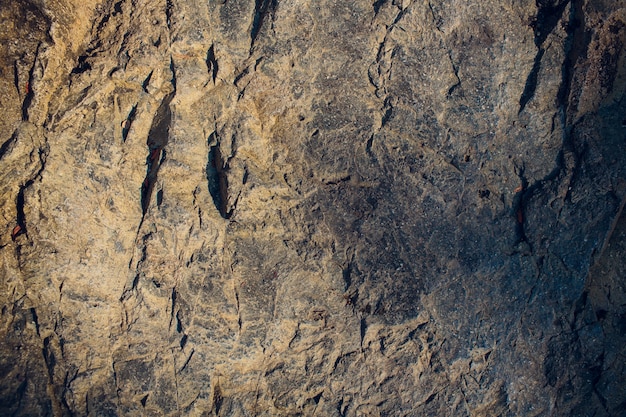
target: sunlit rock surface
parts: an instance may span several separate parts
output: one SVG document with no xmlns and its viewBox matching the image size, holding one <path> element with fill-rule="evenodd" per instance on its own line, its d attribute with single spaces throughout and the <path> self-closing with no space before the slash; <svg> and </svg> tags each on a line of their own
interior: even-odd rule
<svg viewBox="0 0 626 417">
<path fill-rule="evenodd" d="M 626 189 L 626 2 L 622 0 L 383 0 L 371 1 L 203 0 L 12 0 L 0 5 L 0 306 L 0 415 L 334 416 L 620 416 L 626 413 L 625 205 Z"/>
</svg>

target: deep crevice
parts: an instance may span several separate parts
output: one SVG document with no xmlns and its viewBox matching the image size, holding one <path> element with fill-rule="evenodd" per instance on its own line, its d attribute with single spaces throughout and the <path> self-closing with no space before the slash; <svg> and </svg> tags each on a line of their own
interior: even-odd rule
<svg viewBox="0 0 626 417">
<path fill-rule="evenodd" d="M 556 97 L 560 120 L 563 131 L 561 150 L 557 154 L 554 169 L 543 178 L 535 182 L 527 187 L 527 182 L 523 175 L 523 170 L 519 173 L 522 181 L 522 190 L 514 200 L 513 209 L 515 213 L 523 212 L 525 204 L 544 187 L 546 183 L 565 177 L 570 174 L 568 189 L 579 173 L 581 162 L 586 149 L 576 152 L 572 136 L 574 125 L 570 124 L 567 117 L 570 104 L 569 99 L 574 69 L 577 59 L 584 54 L 588 43 L 576 43 L 584 38 L 584 17 L 581 3 L 577 0 L 573 0 L 568 21 L 568 34 L 565 44 L 566 55 L 561 68 L 561 83 Z M 575 159 L 573 168 L 567 168 L 566 153 L 571 153 Z M 523 227 L 517 233 L 519 241 L 524 240 Z M 565 6 L 561 4 L 559 19 Z M 569 169 L 569 173 L 564 172 Z M 569 193 L 564 198 L 568 197 Z"/>
<path fill-rule="evenodd" d="M 19 97 L 20 95 L 21 97 L 22 91 L 20 90 L 19 81 L 19 76 L 18 65 L 17 60 L 14 60 L 13 65 L 14 85 L 17 91 Z"/>
<path fill-rule="evenodd" d="M 186 368 L 190 362 L 195 352 L 196 351 L 192 348 L 190 354 L 183 365 L 179 371 L 179 373 L 186 369 Z"/>
<path fill-rule="evenodd" d="M 144 91 L 144 92 L 148 93 L 147 88 L 153 75 L 153 71 L 154 73 L 153 69 L 147 76 L 142 83 L 142 88 Z"/>
<path fill-rule="evenodd" d="M 87 71 L 92 69 L 91 65 L 87 60 L 89 57 L 89 55 L 81 55 L 78 59 L 77 65 L 71 70 L 70 74 L 72 75 L 77 74 L 81 74 Z"/>
<path fill-rule="evenodd" d="M 157 111 L 152 123 L 147 140 L 148 154 L 146 160 L 147 170 L 145 178 L 141 188 L 141 201 L 142 213 L 144 217 L 148 209 L 156 182 L 159 169 L 165 158 L 165 152 L 164 147 L 167 145 L 169 137 L 169 130 L 171 122 L 171 111 L 170 104 L 174 96 L 174 91 L 163 99 Z"/>
<path fill-rule="evenodd" d="M 524 90 L 520 98 L 520 108 L 518 113 L 522 112 L 535 93 L 537 85 L 539 71 L 541 67 L 541 60 L 545 52 L 543 45 L 548 36 L 554 29 L 562 17 L 565 9 L 571 0 L 562 0 L 555 5 L 550 4 L 550 0 L 537 0 L 536 4 L 538 9 L 537 14 L 530 26 L 534 29 L 534 43 L 538 49 L 534 59 L 533 67 L 527 78 Z"/>
<path fill-rule="evenodd" d="M 170 29 L 171 31 L 172 17 L 172 11 L 173 5 L 172 0 L 167 0 L 166 3 L 165 13 L 166 15 L 166 23 L 169 31 Z"/>
<path fill-rule="evenodd" d="M 541 66 L 541 60 L 545 51 L 543 48 L 540 48 L 535 56 L 533 66 L 528 76 L 526 81 L 524 90 L 520 97 L 519 103 L 520 107 L 518 114 L 522 112 L 526 106 L 528 102 L 532 99 L 535 93 L 538 81 L 538 76 Z"/>
<path fill-rule="evenodd" d="M 254 16 L 252 26 L 250 31 L 251 37 L 251 50 L 254 45 L 257 39 L 259 33 L 261 29 L 268 12 L 273 15 L 276 9 L 277 5 L 277 0 L 255 0 L 255 5 Z"/>
<path fill-rule="evenodd" d="M 211 76 L 213 83 L 215 84 L 219 67 L 216 58 L 215 54 L 214 45 L 211 45 L 207 52 L 206 60 L 205 60 L 208 72 Z"/>
<path fill-rule="evenodd" d="M 550 0 L 537 0 L 536 3 L 538 11 L 534 21 L 531 25 L 534 31 L 534 39 L 535 45 L 539 48 L 541 48 L 544 42 L 557 25 L 562 16 L 567 5 L 572 0 L 562 0 L 553 5 Z"/>
<path fill-rule="evenodd" d="M 43 355 L 45 364 L 47 369 L 50 382 L 52 382 L 54 374 L 54 369 L 56 365 L 56 358 L 54 353 L 51 348 L 50 343 L 50 335 L 44 339 L 43 344 L 44 344 L 43 349 Z"/>
<path fill-rule="evenodd" d="M 210 146 L 206 170 L 206 175 L 208 183 L 209 192 L 213 200 L 213 202 L 221 217 L 227 220 L 232 214 L 232 210 L 228 211 L 228 181 L 226 173 L 228 167 L 222 156 L 220 148 L 220 141 L 215 132 L 210 135 L 209 140 Z"/>
<path fill-rule="evenodd" d="M 39 51 L 41 46 L 41 42 L 37 46 L 34 60 L 28 74 L 28 79 L 26 83 L 25 92 L 25 96 L 22 105 L 22 120 L 27 121 L 29 117 L 28 112 L 30 106 L 34 97 L 33 84 L 33 77 L 35 68 L 39 55 Z"/>
<path fill-rule="evenodd" d="M 527 200 L 526 196 L 532 195 L 535 189 L 529 190 L 528 187 L 528 182 L 524 174 L 524 169 L 523 167 L 519 169 L 518 175 L 521 185 L 520 191 L 515 194 L 512 204 L 512 210 L 515 217 L 515 245 L 524 242 L 529 243 L 525 234 L 524 224 L 525 220 L 525 204 Z M 538 186 L 537 182 L 534 186 Z"/>
<path fill-rule="evenodd" d="M 366 143 L 365 150 L 368 155 L 373 156 L 371 153 L 372 153 L 372 149 L 374 138 L 374 134 L 371 134 Z"/>
<path fill-rule="evenodd" d="M 219 384 L 216 384 L 213 391 L 213 407 L 216 415 L 220 415 L 220 410 L 221 410 L 224 398 L 220 387 Z"/>
<path fill-rule="evenodd" d="M 453 60 L 451 51 L 448 52 L 448 53 L 451 65 L 453 69 L 454 74 L 457 80 L 455 84 L 451 86 L 448 90 L 447 95 L 450 96 L 454 93 L 455 90 L 461 86 L 461 81 L 458 73 L 459 69 L 458 68 L 455 64 Z"/>
<path fill-rule="evenodd" d="M 33 177 L 20 186 L 16 199 L 16 223 L 19 230 L 15 236 L 23 234 L 27 235 L 26 218 L 24 210 L 25 204 L 25 191 L 34 183 L 35 179 L 39 178 L 45 167 L 47 152 L 46 148 L 40 147 L 39 151 L 40 167 Z"/>
<path fill-rule="evenodd" d="M 8 151 L 9 151 L 16 140 L 17 138 L 17 131 L 15 131 L 11 136 L 11 137 L 4 142 L 0 147 L 0 161 L 4 156 Z"/>
<path fill-rule="evenodd" d="M 124 121 L 122 127 L 122 141 L 125 142 L 127 138 L 129 131 L 136 116 L 137 108 L 137 104 L 135 104 L 131 109 L 127 117 Z"/>
<path fill-rule="evenodd" d="M 249 73 L 250 69 L 249 67 L 246 67 L 243 71 L 234 78 L 233 84 L 236 86 L 238 86 L 239 81 Z"/>
<path fill-rule="evenodd" d="M 35 324 L 36 333 L 39 337 L 40 335 L 40 327 L 38 319 L 38 316 L 35 309 L 31 307 L 30 310 L 31 315 L 33 323 Z"/>
<path fill-rule="evenodd" d="M 393 111 L 393 106 L 389 97 L 385 100 L 384 105 L 385 112 L 383 115 L 381 119 L 381 129 L 384 128 L 391 118 Z"/>
<path fill-rule="evenodd" d="M 171 327 L 175 317 L 177 321 L 177 329 L 181 329 L 179 330 L 182 331 L 182 323 L 180 322 L 178 312 L 175 315 L 174 311 L 176 307 L 177 296 L 177 292 L 175 287 L 173 288 L 172 289 L 171 298 L 171 302 L 170 321 L 169 325 L 170 329 Z"/>
<path fill-rule="evenodd" d="M 569 98 L 572 85 L 573 72 L 576 62 L 580 56 L 584 56 L 590 40 L 585 34 L 584 13 L 581 2 L 577 0 L 572 0 L 572 5 L 568 22 L 568 36 L 566 40 L 566 56 L 562 66 L 562 79 L 557 96 L 557 102 L 562 112 L 561 116 L 563 125 L 568 125 L 567 115 L 569 108 Z M 568 137 L 569 132 L 565 131 Z"/>
<path fill-rule="evenodd" d="M 380 10 L 381 7 L 385 4 L 387 0 L 376 0 L 372 5 L 374 10 L 374 14 L 377 15 Z"/>
<path fill-rule="evenodd" d="M 177 333 L 183 333 L 184 327 L 183 329 L 182 319 L 181 321 L 180 309 L 176 314 L 175 316 L 176 320 L 176 329 Z"/>
<path fill-rule="evenodd" d="M 171 84 L 172 84 L 174 91 L 175 94 L 177 87 L 177 78 L 176 71 L 173 59 L 170 55 L 170 70 L 172 74 Z M 173 93 L 172 96 L 173 98 Z"/>
</svg>

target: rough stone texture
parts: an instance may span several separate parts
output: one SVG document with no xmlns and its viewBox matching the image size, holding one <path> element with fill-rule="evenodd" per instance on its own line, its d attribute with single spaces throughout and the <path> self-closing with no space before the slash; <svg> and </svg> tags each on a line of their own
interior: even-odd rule
<svg viewBox="0 0 626 417">
<path fill-rule="evenodd" d="M 371 1 L 201 0 L 14 0 L 0 5 L 0 230 L 1 282 L 0 415 L 388 416 L 393 415 L 490 416 L 618 416 L 625 415 L 626 269 L 626 119 L 626 0 L 383 0 Z"/>
</svg>

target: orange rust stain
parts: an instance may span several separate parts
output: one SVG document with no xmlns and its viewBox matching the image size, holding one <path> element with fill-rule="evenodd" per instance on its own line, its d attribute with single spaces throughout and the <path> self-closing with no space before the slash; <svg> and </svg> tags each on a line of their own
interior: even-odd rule
<svg viewBox="0 0 626 417">
<path fill-rule="evenodd" d="M 12 240 L 15 240 L 17 236 L 21 233 L 22 229 L 20 225 L 16 225 L 13 229 L 11 234 Z"/>
</svg>

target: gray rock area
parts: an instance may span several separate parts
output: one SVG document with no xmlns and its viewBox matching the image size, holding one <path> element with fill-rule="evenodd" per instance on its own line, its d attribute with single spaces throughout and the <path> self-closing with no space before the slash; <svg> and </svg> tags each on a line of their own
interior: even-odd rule
<svg viewBox="0 0 626 417">
<path fill-rule="evenodd" d="M 0 9 L 0 416 L 625 416 L 626 407 L 626 0 L 1 0 Z"/>
</svg>

